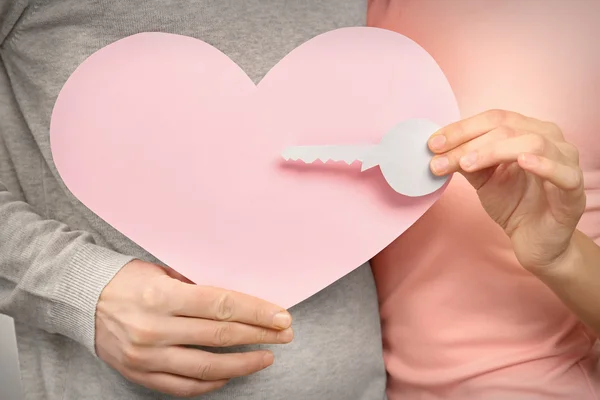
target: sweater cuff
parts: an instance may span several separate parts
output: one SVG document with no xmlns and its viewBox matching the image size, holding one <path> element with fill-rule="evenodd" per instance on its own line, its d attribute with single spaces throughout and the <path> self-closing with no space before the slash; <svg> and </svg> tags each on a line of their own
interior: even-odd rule
<svg viewBox="0 0 600 400">
<path fill-rule="evenodd" d="M 96 307 L 101 293 L 105 287 L 122 268 L 136 257 L 123 255 L 114 251 L 92 244 L 85 244 L 77 252 L 72 259 L 63 278 L 56 289 L 55 297 L 58 301 L 54 305 L 52 313 L 53 324 L 56 332 L 75 340 L 87 348 L 96 357 L 95 344 L 95 325 Z"/>
</svg>

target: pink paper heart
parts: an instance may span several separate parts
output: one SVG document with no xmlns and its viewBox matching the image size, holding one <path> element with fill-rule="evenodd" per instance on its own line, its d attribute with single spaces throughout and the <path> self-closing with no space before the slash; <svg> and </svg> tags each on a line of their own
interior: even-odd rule
<svg viewBox="0 0 600 400">
<path fill-rule="evenodd" d="M 378 168 L 361 173 L 358 166 L 334 165 L 296 169 L 281 165 L 280 151 L 290 145 L 376 143 L 395 124 L 409 118 L 426 118 L 441 126 L 459 119 L 458 106 L 445 76 L 430 55 L 411 40 L 397 33 L 375 28 L 345 28 L 320 35 L 292 51 L 271 70 L 257 87 L 229 57 L 200 40 L 172 34 L 143 33 L 115 42 L 92 55 L 72 74 L 58 97 L 51 121 L 51 142 L 54 161 L 67 187 L 83 204 L 136 243 L 196 283 L 237 290 L 289 307 L 307 298 L 363 264 L 397 238 L 438 199 L 443 189 L 425 197 L 411 198 L 398 195 L 386 184 Z"/>
</svg>

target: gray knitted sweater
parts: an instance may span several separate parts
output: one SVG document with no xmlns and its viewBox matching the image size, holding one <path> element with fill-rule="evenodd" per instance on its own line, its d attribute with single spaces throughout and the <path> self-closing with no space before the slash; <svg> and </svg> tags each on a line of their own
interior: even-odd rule
<svg viewBox="0 0 600 400">
<path fill-rule="evenodd" d="M 125 36 L 144 31 L 159 31 L 182 34 L 202 39 L 226 53 L 256 81 L 293 48 L 320 33 L 345 26 L 364 25 L 367 0 L 0 0 L 0 312 L 15 318 L 25 399 L 102 400 L 167 398 L 126 381 L 94 354 L 94 313 L 99 294 L 118 270 L 133 257 L 154 261 L 152 256 L 106 224 L 71 196 L 59 178 L 51 157 L 48 134 L 51 111 L 58 92 L 73 70 L 94 51 Z M 233 380 L 223 390 L 201 397 L 208 400 L 225 399 L 341 399 L 384 400 L 386 378 L 383 364 L 377 299 L 370 267 L 366 265 L 292 309 L 296 338 L 291 345 L 273 347 L 277 361 L 271 368 L 249 377 Z M 0 387 L 0 400 L 6 400 Z"/>
</svg>

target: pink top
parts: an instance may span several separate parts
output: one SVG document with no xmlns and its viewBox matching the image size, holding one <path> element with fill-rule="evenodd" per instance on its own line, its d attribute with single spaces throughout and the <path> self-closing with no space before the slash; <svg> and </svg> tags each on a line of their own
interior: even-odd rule
<svg viewBox="0 0 600 400">
<path fill-rule="evenodd" d="M 545 285 L 522 269 L 514 257 L 508 238 L 484 213 L 474 191 L 460 175 L 456 175 L 440 201 L 408 231 L 374 260 L 373 265 L 379 289 L 390 400 L 539 400 L 544 399 L 587 400 L 600 398 L 600 373 L 596 369 L 598 359 L 593 349 L 596 339 Z M 402 1 L 372 0 L 369 24 L 396 30 L 417 41 L 438 61 L 454 88 L 464 117 L 491 108 L 503 108 L 559 123 L 568 140 L 580 147 L 589 205 L 579 228 L 600 243 L 600 47 L 596 44 L 600 33 L 600 2 L 585 0 L 436 0 Z"/>
</svg>

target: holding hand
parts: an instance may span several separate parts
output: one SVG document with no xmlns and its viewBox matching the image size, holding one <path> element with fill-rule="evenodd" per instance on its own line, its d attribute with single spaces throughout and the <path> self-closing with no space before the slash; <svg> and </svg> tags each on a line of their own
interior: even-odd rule
<svg viewBox="0 0 600 400">
<path fill-rule="evenodd" d="M 289 343 L 293 337 L 290 314 L 282 308 L 250 296 L 217 288 L 194 285 L 173 271 L 156 265 L 135 260 L 124 267 L 105 288 L 101 295 L 97 306 L 96 325 L 96 348 L 98 356 L 128 379 L 151 389 L 180 397 L 190 397 L 218 389 L 227 383 L 228 379 L 251 374 L 270 366 L 273 362 L 273 354 L 268 351 L 256 351 L 244 353 L 217 354 L 187 347 L 186 345 L 217 347 L 251 344 L 278 344 Z"/>
<path fill-rule="evenodd" d="M 491 110 L 449 125 L 436 132 L 429 140 L 429 147 L 436 155 L 431 162 L 431 169 L 437 175 L 444 175 L 456 172 L 462 173 L 476 190 L 483 206 L 492 219 L 500 225 L 511 239 L 515 254 L 522 266 L 535 274 L 556 265 L 572 248 L 572 239 L 577 225 L 584 211 L 586 203 L 582 173 L 579 164 L 578 150 L 564 139 L 562 132 L 555 124 L 538 120 L 508 111 Z"/>
</svg>

